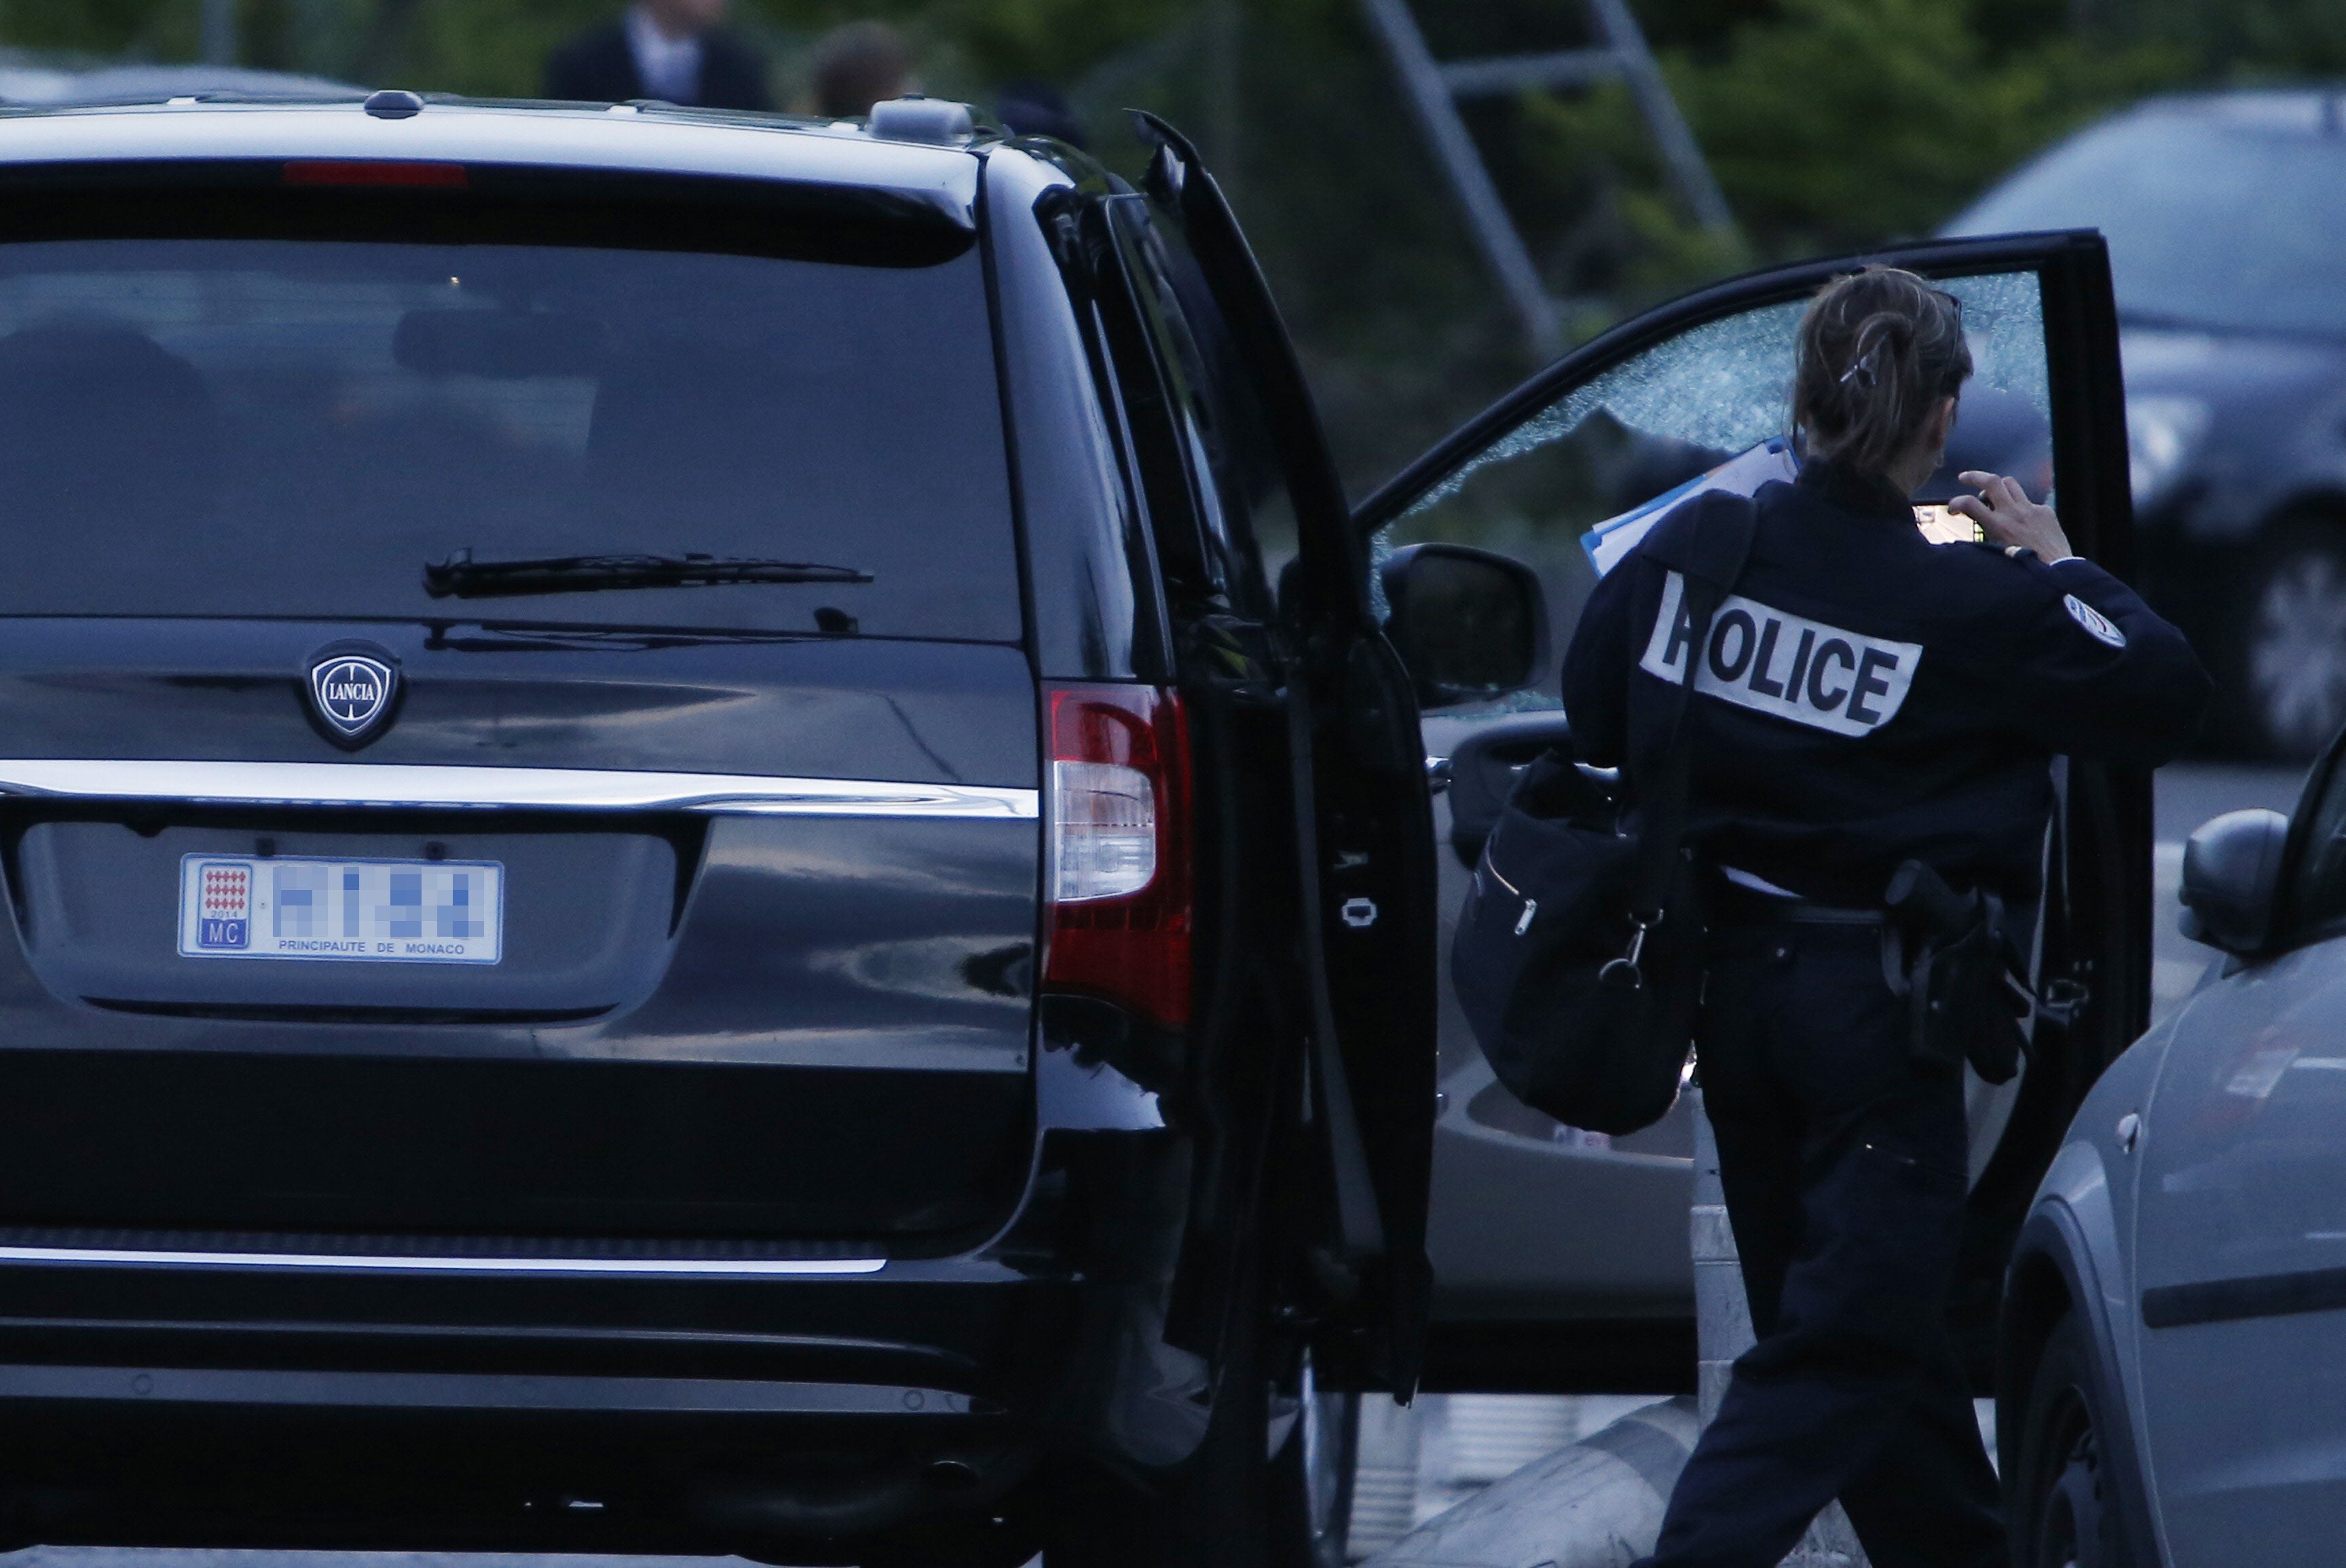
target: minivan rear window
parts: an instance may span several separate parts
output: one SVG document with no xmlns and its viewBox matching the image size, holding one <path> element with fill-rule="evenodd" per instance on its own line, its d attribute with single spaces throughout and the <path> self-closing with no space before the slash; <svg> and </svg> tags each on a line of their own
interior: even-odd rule
<svg viewBox="0 0 2346 1568">
<path fill-rule="evenodd" d="M 0 245 L 0 614 L 301 617 L 680 627 L 1015 641 L 1022 632 L 1012 512 L 985 289 L 974 248 L 911 264 L 642 248 L 661 239 L 637 229 L 605 249 L 569 243 L 404 243 L 380 239 L 253 236 L 49 238 Z M 750 580 L 643 587 L 620 573 L 497 576 L 504 564 L 553 559 L 695 556 L 762 563 Z M 470 555 L 464 595 L 427 592 L 426 569 Z M 780 563 L 830 568 L 795 582 Z"/>
</svg>

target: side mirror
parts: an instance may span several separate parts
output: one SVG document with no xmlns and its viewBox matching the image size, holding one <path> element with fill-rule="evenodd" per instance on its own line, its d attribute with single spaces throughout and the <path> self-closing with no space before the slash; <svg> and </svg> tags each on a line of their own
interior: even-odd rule
<svg viewBox="0 0 2346 1568">
<path fill-rule="evenodd" d="M 1486 551 L 1450 544 L 1423 544 L 1398 549 L 1382 566 L 1381 578 L 1392 614 L 1385 631 L 1412 675 L 1420 707 L 1427 710 L 1499 698 L 1531 684 L 1549 660 L 1550 640 L 1545 594 L 1536 574 L 1519 563 Z"/>
<path fill-rule="evenodd" d="M 2184 908 L 2179 927 L 2186 937 L 2233 954 L 2251 954 L 2260 950 L 2268 940 L 2290 819 L 2281 813 L 2261 809 L 2232 811 L 2210 820 L 2191 835 L 2186 845 L 2179 893 Z"/>
</svg>

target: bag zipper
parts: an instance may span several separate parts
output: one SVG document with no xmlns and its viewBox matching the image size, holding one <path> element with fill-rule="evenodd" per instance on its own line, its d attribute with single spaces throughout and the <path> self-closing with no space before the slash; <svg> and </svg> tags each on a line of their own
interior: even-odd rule
<svg viewBox="0 0 2346 1568">
<path fill-rule="evenodd" d="M 1518 937 L 1525 935 L 1532 924 L 1537 910 L 1537 901 L 1525 896 L 1499 872 L 1494 860 L 1486 853 L 1484 860 L 1484 865 L 1502 886 L 1523 901 L 1523 909 L 1512 933 Z"/>
</svg>

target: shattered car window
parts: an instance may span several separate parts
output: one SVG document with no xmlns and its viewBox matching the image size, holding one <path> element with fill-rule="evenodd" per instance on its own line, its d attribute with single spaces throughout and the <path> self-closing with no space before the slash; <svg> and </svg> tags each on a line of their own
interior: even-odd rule
<svg viewBox="0 0 2346 1568">
<path fill-rule="evenodd" d="M 1564 647 L 1602 563 L 1590 559 L 1599 525 L 1643 514 L 1655 517 L 1676 503 L 1675 494 L 1731 463 L 1745 484 L 1790 473 L 1790 387 L 1798 328 L 1806 299 L 1773 303 L 1693 327 L 1569 389 L 1466 462 L 1385 532 L 1390 545 L 1445 539 L 1498 551 L 1532 565 L 1547 585 L 1556 647 Z M 2013 474 L 2039 499 L 2053 494 L 2050 397 L 2040 280 L 2033 270 L 1948 279 L 1941 284 L 1961 302 L 1974 363 L 1944 464 L 1916 495 L 1927 519 L 1960 489 L 1955 475 L 1975 467 Z"/>
<path fill-rule="evenodd" d="M 2051 409 L 2041 284 L 2035 272 L 1994 274 L 1946 280 L 1940 285 L 1962 302 L 1967 340 L 1974 360 L 1974 376 L 1964 392 L 1967 403 L 1977 390 L 1986 389 L 2024 398 L 2049 427 Z"/>
<path fill-rule="evenodd" d="M 1596 575 L 1580 541 L 1590 526 L 1662 494 L 1708 472 L 1732 454 L 1781 433 L 1787 424 L 1794 333 L 1806 301 L 1791 301 L 1701 324 L 1573 388 L 1475 456 L 1384 532 L 1392 545 L 1442 539 L 1496 550 L 1535 568 L 1546 589 L 1558 660 Z M 1553 667 L 1506 707 L 1556 705 L 1556 670 Z"/>
<path fill-rule="evenodd" d="M 1804 303 L 1796 301 L 1703 324 L 1597 376 L 1542 411 L 1476 456 L 1412 509 L 1411 516 L 1432 510 L 1460 493 L 1483 468 L 1511 462 L 1570 439 L 1596 415 L 1624 433 L 1726 454 L 1781 433 L 1787 421 L 1794 337 Z"/>
</svg>

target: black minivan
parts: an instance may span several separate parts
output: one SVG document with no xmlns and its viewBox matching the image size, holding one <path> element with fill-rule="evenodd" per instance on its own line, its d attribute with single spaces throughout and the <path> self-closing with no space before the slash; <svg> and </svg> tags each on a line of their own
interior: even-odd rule
<svg viewBox="0 0 2346 1568">
<path fill-rule="evenodd" d="M 1354 514 L 1267 291 L 1209 176 L 1168 127 L 1139 190 L 1056 144 L 974 136 L 953 107 L 912 100 L 852 126 L 621 106 L 468 105 L 388 95 L 299 105 L 200 101 L 0 115 L 0 1538 L 18 1542 L 740 1553 L 790 1563 L 1328 1563 L 1341 1555 L 1351 1400 L 1414 1387 L 1435 1294 L 1425 1235 L 1436 1138 L 1438 865 L 1420 710 L 1484 711 L 1554 664 L 1537 576 L 1441 535 L 1477 473 L 1582 428 L 1590 411 L 1720 447 L 1780 389 L 1769 336 L 1817 268 L 1727 284 L 1565 361 Z M 2003 279 L 2030 300 L 2071 535 L 2121 558 L 2127 495 L 2105 260 L 2090 236 L 1934 246 L 1917 264 Z M 2046 962 L 2098 970 L 2088 1054 L 2137 1009 L 2138 889 L 2092 882 L 2045 932 Z M 2081 867 L 2147 833 L 2140 780 L 2071 781 Z M 1549 1271 L 1502 1315 L 1576 1334 L 1590 1306 Z M 2079 1086 L 2066 1067 L 2016 1120 L 2057 1127 Z M 1687 343 L 1732 350 L 1760 392 L 1736 393 Z"/>
</svg>

